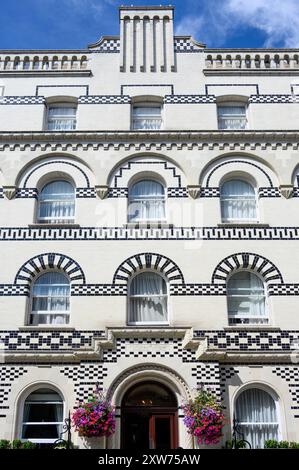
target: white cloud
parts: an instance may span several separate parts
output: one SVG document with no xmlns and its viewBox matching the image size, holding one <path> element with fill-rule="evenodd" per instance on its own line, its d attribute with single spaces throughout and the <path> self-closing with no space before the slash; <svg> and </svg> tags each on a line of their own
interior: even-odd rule
<svg viewBox="0 0 299 470">
<path fill-rule="evenodd" d="M 298 0 L 207 0 L 200 3 L 200 12 L 198 16 L 194 15 L 187 15 L 182 18 L 177 27 L 176 34 L 192 34 L 199 40 L 203 40 L 211 46 L 219 46 L 224 43 L 226 39 L 236 33 L 239 28 L 246 27 L 252 27 L 258 29 L 263 32 L 266 38 L 264 46 L 269 47 L 299 47 L 299 4 Z M 189 11 L 194 11 L 196 7 L 193 0 L 186 0 L 186 6 Z M 190 8 L 187 7 L 189 2 Z"/>
</svg>

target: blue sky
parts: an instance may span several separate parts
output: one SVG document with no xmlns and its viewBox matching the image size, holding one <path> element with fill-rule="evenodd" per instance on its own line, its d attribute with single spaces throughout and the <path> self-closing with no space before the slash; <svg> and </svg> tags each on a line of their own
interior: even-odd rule
<svg viewBox="0 0 299 470">
<path fill-rule="evenodd" d="M 208 47 L 299 47 L 299 0 L 176 0 L 164 3 L 160 0 L 156 4 L 171 4 L 175 6 L 175 34 L 192 34 L 198 41 L 206 43 Z M 110 34 L 119 35 L 118 14 L 118 6 L 123 2 L 112 0 L 1 0 L 0 27 L 0 49 L 77 49 L 84 48 L 89 44 L 98 40 L 100 36 Z M 129 0 L 126 4 L 133 5 L 152 5 L 156 2 L 146 0 L 140 1 Z"/>
</svg>

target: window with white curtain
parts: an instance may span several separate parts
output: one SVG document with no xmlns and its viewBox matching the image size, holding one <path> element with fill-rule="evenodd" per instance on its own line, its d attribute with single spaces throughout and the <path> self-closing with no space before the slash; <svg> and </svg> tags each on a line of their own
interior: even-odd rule
<svg viewBox="0 0 299 470">
<path fill-rule="evenodd" d="M 70 285 L 69 281 L 65 275 L 61 273 L 53 271 L 44 274 L 37 278 L 33 285 L 32 291 L 30 325 L 49 324 L 66 324 L 69 322 L 70 304 Z"/>
<path fill-rule="evenodd" d="M 61 397 L 58 393 L 51 389 L 41 388 L 31 393 L 26 399 L 24 404 L 22 424 L 21 439 L 25 439 L 43 445 L 52 443 L 59 438 L 62 431 L 64 410 L 63 409 L 63 401 Z"/>
<path fill-rule="evenodd" d="M 129 222 L 154 221 L 165 221 L 165 187 L 160 183 L 153 180 L 142 180 L 132 185 L 129 190 L 129 196 L 128 219 Z"/>
<path fill-rule="evenodd" d="M 162 120 L 161 105 L 157 104 L 151 104 L 147 105 L 143 104 L 139 104 L 132 107 L 132 129 L 141 130 L 151 130 L 160 129 L 162 126 Z"/>
<path fill-rule="evenodd" d="M 47 129 L 51 131 L 59 131 L 76 130 L 76 118 L 77 108 L 74 106 L 69 106 L 61 104 L 62 105 L 53 105 L 48 107 L 47 120 Z"/>
<path fill-rule="evenodd" d="M 279 440 L 279 426 L 277 408 L 277 404 L 273 397 L 267 392 L 258 388 L 252 388 L 244 391 L 239 395 L 236 401 L 235 413 L 235 417 L 242 433 L 244 434 L 244 439 L 248 441 L 252 446 L 252 448 L 264 448 L 265 441 L 270 440 Z"/>
<path fill-rule="evenodd" d="M 257 222 L 257 207 L 255 189 L 251 184 L 243 180 L 233 179 L 223 183 L 220 190 L 221 216 L 222 222 L 229 222 L 233 223 L 240 222 Z"/>
<path fill-rule="evenodd" d="M 75 189 L 72 184 L 67 181 L 61 180 L 59 181 L 53 181 L 45 185 L 42 189 L 39 196 L 37 221 L 40 223 L 74 223 L 75 207 Z"/>
<path fill-rule="evenodd" d="M 268 324 L 268 317 L 266 305 L 266 299 L 264 285 L 261 279 L 255 274 L 248 271 L 240 271 L 230 277 L 227 284 L 227 291 L 228 313 L 229 324 Z"/>
<path fill-rule="evenodd" d="M 148 271 L 140 273 L 132 279 L 129 290 L 129 324 L 168 324 L 167 299 L 167 286 L 163 277 L 156 273 Z"/>
<path fill-rule="evenodd" d="M 217 106 L 218 124 L 218 128 L 222 130 L 242 130 L 247 128 L 246 106 L 242 104 L 226 104 Z"/>
</svg>

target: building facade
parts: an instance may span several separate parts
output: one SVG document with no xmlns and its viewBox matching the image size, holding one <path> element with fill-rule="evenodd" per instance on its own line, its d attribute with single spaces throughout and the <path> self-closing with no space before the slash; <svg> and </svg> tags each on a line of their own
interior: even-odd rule
<svg viewBox="0 0 299 470">
<path fill-rule="evenodd" d="M 104 37 L 84 50 L 0 51 L 0 230 L 1 252 L 0 308 L 1 349 L 0 426 L 2 439 L 21 438 L 49 446 L 57 438 L 68 412 L 91 394 L 97 383 L 108 394 L 116 408 L 117 423 L 115 436 L 91 444 L 73 432 L 72 441 L 80 447 L 135 448 L 192 448 L 195 444 L 184 426 L 181 407 L 201 384 L 212 389 L 224 404 L 227 421 L 222 444 L 231 437 L 234 417 L 253 447 L 262 447 L 267 439 L 299 441 L 299 272 L 299 146 L 298 139 L 299 105 L 299 50 L 245 49 L 211 49 L 189 37 L 173 36 L 173 7 L 120 7 L 120 36 Z"/>
</svg>

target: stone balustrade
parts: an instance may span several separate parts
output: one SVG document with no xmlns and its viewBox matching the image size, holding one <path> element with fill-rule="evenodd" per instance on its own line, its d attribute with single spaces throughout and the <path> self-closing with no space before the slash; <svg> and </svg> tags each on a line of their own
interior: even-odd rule
<svg viewBox="0 0 299 470">
<path fill-rule="evenodd" d="M 249 53 L 228 50 L 224 52 L 214 51 L 216 52 L 205 51 L 205 68 L 214 70 L 221 69 L 251 69 L 255 70 L 262 69 L 262 70 L 269 69 L 285 69 L 290 70 L 299 68 L 299 52 L 294 51 L 284 52 L 277 52 L 275 51 L 271 52 L 251 51 Z"/>
<path fill-rule="evenodd" d="M 59 54 L 55 55 L 51 54 L 40 55 L 30 54 L 17 54 L 13 53 L 0 56 L 0 72 L 36 72 L 43 71 L 41 72 L 62 71 L 82 71 L 88 69 L 88 59 L 87 55 L 77 54 Z"/>
</svg>

